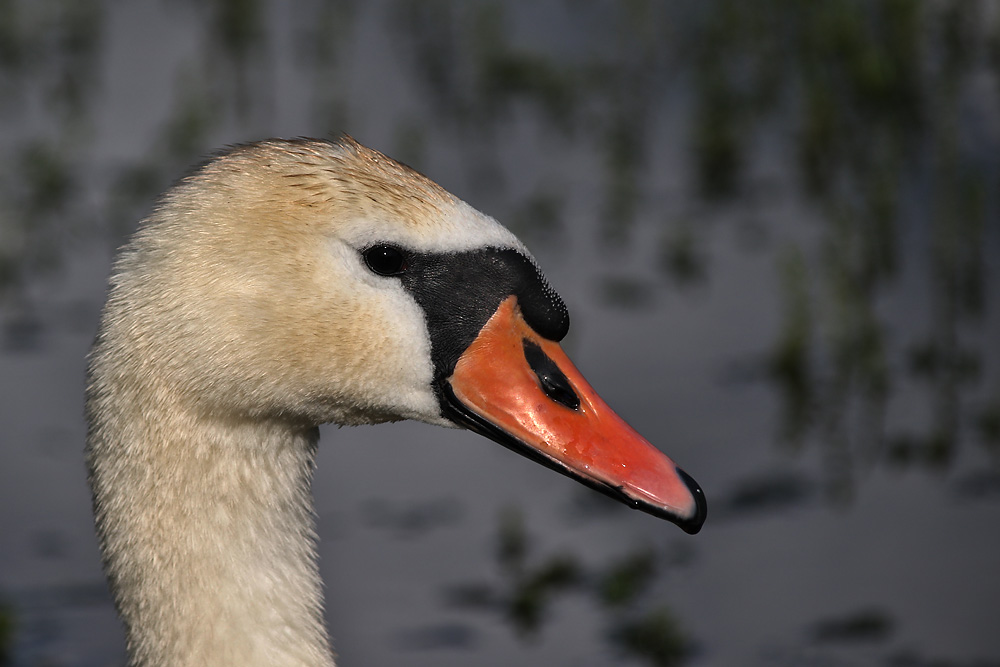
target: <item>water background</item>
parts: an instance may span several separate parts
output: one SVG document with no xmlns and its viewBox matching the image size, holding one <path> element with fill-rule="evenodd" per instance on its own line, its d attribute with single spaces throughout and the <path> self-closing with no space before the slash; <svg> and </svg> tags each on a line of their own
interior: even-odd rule
<svg viewBox="0 0 1000 667">
<path fill-rule="evenodd" d="M 203 2 L 0 2 L 0 644 L 0 665 L 122 665 L 124 640 L 101 574 L 82 459 L 84 356 L 93 337 L 113 251 L 171 181 L 220 145 L 273 136 L 332 136 L 342 131 L 415 167 L 521 235 L 569 306 L 573 323 L 566 347 L 584 374 L 616 411 L 699 480 L 709 497 L 709 522 L 697 537 L 623 507 L 472 434 L 412 424 L 323 430 L 315 487 L 329 622 L 342 665 L 999 665 L 1000 649 L 1000 5 L 994 2 L 540 2 Z"/>
</svg>

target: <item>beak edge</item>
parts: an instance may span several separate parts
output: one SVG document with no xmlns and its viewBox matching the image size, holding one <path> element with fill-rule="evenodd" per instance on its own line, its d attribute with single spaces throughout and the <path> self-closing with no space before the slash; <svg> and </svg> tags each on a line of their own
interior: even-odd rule
<svg viewBox="0 0 1000 667">
<path fill-rule="evenodd" d="M 515 296 L 504 301 L 459 359 L 452 375 L 441 383 L 443 402 L 449 419 L 634 508 L 671 521 L 691 535 L 700 531 L 708 512 L 705 495 L 694 479 L 638 434 L 609 408 L 573 365 L 557 343 L 538 336 L 521 318 Z M 580 410 L 571 409 L 547 396 L 525 356 L 525 340 L 535 344 L 561 370 L 581 399 Z"/>
</svg>

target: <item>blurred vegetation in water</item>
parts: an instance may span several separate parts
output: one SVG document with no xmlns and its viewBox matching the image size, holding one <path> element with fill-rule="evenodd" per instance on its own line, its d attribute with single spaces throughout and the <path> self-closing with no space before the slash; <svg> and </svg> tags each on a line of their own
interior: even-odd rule
<svg viewBox="0 0 1000 667">
<path fill-rule="evenodd" d="M 606 564 L 588 566 L 576 553 L 564 552 L 542 557 L 535 555 L 536 542 L 529 533 L 523 514 L 518 509 L 508 508 L 500 516 L 497 538 L 496 561 L 499 576 L 494 581 L 456 584 L 445 594 L 449 605 L 460 610 L 496 613 L 502 615 L 520 637 L 529 642 L 537 639 L 561 597 L 571 594 L 578 595 L 600 610 L 609 643 L 624 657 L 659 667 L 670 667 L 683 664 L 695 653 L 695 644 L 669 608 L 652 600 L 656 582 L 671 567 L 683 565 L 683 554 L 670 554 L 648 546 L 635 549 Z"/>
<path fill-rule="evenodd" d="M 876 466 L 914 466 L 949 471 L 961 451 L 974 448 L 992 463 L 993 477 L 977 478 L 976 488 L 994 488 L 1000 464 L 1000 378 L 995 359 L 998 253 L 1000 246 L 1000 7 L 989 0 L 840 0 L 555 2 L 539 8 L 490 0 L 388 0 L 381 4 L 308 0 L 289 11 L 273 0 L 218 0 L 162 4 L 163 10 L 199 29 L 195 47 L 173 71 L 168 112 L 132 161 L 102 162 L 97 120 L 105 106 L 108 25 L 118 6 L 106 0 L 0 0 L 0 322 L 3 345 L 15 348 L 40 335 L 30 285 L 57 272 L 67 256 L 96 241 L 117 243 L 172 180 L 228 138 L 266 136 L 278 105 L 276 57 L 283 48 L 308 92 L 303 102 L 314 134 L 366 131 L 368 113 L 349 97 L 364 19 L 380 20 L 413 101 L 390 112 L 393 129 L 384 151 L 421 169 L 440 151 L 464 166 L 469 191 L 531 244 L 558 250 L 576 229 L 566 217 L 569 200 L 584 188 L 597 200 L 595 241 L 634 261 L 595 290 L 612 307 L 649 308 L 664 290 L 694 290 L 713 279 L 713 240 L 726 225 L 736 230 L 746 249 L 772 260 L 781 316 L 773 341 L 750 365 L 749 379 L 772 386 L 781 418 L 775 438 L 787 452 L 822 451 L 825 497 L 848 502 L 862 470 Z M 530 638 L 558 595 L 587 593 L 611 610 L 627 605 L 653 565 L 643 554 L 627 557 L 616 572 L 594 574 L 568 556 L 536 561 L 529 557 L 519 520 L 512 515 L 500 522 L 502 588 L 464 593 L 506 613 L 516 631 Z M 623 648 L 656 664 L 677 664 L 691 647 L 666 609 L 620 619 L 609 631 Z M 753 480 L 732 495 L 758 504 L 808 495 L 798 479 Z M 504 160 L 511 132 L 542 138 L 532 159 L 542 176 L 526 189 L 518 184 L 517 161 Z M 562 162 L 573 157 L 592 167 L 596 193 L 567 175 Z M 681 162 L 687 178 L 678 185 L 662 181 L 663 164 Z M 887 632 L 888 622 L 860 613 L 864 631 Z M 819 637 L 837 636 L 839 625 L 816 630 Z M 536 12 L 559 20 L 535 26 Z M 651 284 L 646 267 L 662 279 Z"/>
<path fill-rule="evenodd" d="M 12 663 L 15 626 L 14 611 L 0 600 L 0 667 L 4 667 Z"/>
<path fill-rule="evenodd" d="M 527 124 L 568 155 L 588 150 L 600 184 L 599 243 L 634 253 L 638 225 L 652 226 L 661 242 L 655 265 L 668 289 L 684 289 L 712 279 L 709 242 L 724 219 L 750 230 L 773 253 L 784 322 L 762 364 L 761 376 L 774 387 L 783 415 L 779 439 L 797 449 L 814 442 L 823 448 L 833 497 L 848 498 L 859 462 L 948 468 L 962 440 L 973 440 L 1000 457 L 1000 383 L 981 357 L 990 302 L 988 251 L 996 248 L 1000 183 L 995 116 L 1000 85 L 1000 13 L 994 3 L 966 1 L 852 0 L 686 3 L 653 1 L 553 3 L 545 11 L 559 18 L 548 41 L 523 37 L 537 10 L 495 1 L 391 0 L 380 8 L 398 62 L 417 95 L 417 107 L 399 106 L 389 152 L 419 168 L 438 145 L 466 164 L 470 188 L 530 243 L 558 247 L 566 242 L 565 203 L 573 186 L 554 159 L 539 154 L 545 177 L 526 192 L 509 188 L 513 167 L 501 158 L 508 133 Z M 0 195 L 0 290 L 9 342 L 33 335 L 28 283 L 58 268 L 67 252 L 97 237 L 121 238 L 169 183 L 218 144 L 220 135 L 252 138 L 266 133 L 275 108 L 277 49 L 287 49 L 312 98 L 304 100 L 314 128 L 364 130 L 366 110 L 351 106 L 349 78 L 363 6 L 355 2 L 305 2 L 282 23 L 271 20 L 282 8 L 266 0 L 224 0 L 171 4 L 163 9 L 202 29 L 199 47 L 176 67 L 170 111 L 135 162 L 97 164 L 96 117 L 101 111 L 108 22 L 115 9 L 103 0 L 0 1 L 0 107 L 6 126 Z M 607 278 L 596 294 L 617 307 L 649 308 L 659 288 L 627 272 Z M 889 404 L 902 384 L 926 387 L 926 420 L 890 426 Z M 665 150 L 682 156 L 690 180 L 676 193 L 653 177 Z M 904 301 L 898 283 L 912 272 L 925 298 L 913 304 Z M 790 202 L 808 214 L 800 223 L 771 221 Z M 683 125 L 684 145 L 663 145 L 666 123 Z"/>
</svg>

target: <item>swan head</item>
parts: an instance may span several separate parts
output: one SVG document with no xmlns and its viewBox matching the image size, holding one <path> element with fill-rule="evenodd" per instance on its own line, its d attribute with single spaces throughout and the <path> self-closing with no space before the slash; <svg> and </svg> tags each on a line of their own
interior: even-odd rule
<svg viewBox="0 0 1000 667">
<path fill-rule="evenodd" d="M 608 409 L 558 346 L 570 325 L 566 305 L 548 285 L 526 247 L 507 229 L 409 168 L 345 137 L 339 141 L 273 140 L 235 147 L 207 162 L 169 191 L 119 256 L 92 365 L 96 395 L 108 378 L 204 419 L 246 423 L 266 421 L 309 427 L 322 423 L 357 424 L 412 419 L 445 426 L 466 427 L 633 506 L 677 523 L 688 532 L 698 532 L 705 517 L 705 499 L 694 481 Z"/>
</svg>

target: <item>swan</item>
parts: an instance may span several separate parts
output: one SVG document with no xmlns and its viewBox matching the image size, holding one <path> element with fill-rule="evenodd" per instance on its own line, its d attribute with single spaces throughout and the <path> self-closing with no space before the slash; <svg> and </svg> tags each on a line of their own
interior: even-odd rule
<svg viewBox="0 0 1000 667">
<path fill-rule="evenodd" d="M 125 630 L 130 664 L 138 666 L 235 665 L 334 665 L 334 655 L 323 619 L 311 482 L 321 423 L 360 424 L 409 419 L 472 430 L 613 497 L 696 533 L 707 515 L 704 494 L 693 480 L 612 412 L 576 370 L 558 344 L 570 324 L 565 304 L 549 286 L 526 247 L 504 227 L 413 170 L 345 136 L 337 140 L 270 140 L 235 146 L 215 156 L 167 191 L 116 257 L 96 339 L 88 357 L 86 457 L 98 536 L 109 587 Z"/>
</svg>

